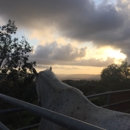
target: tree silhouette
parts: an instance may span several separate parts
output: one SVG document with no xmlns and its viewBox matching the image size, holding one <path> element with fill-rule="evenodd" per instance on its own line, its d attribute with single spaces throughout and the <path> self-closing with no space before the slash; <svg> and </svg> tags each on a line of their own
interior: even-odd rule
<svg viewBox="0 0 130 130">
<path fill-rule="evenodd" d="M 125 79 L 127 79 L 130 75 L 130 66 L 127 61 L 126 61 L 122 62 L 122 63 L 120 67 L 121 70 L 123 75 L 124 75 Z"/>
<path fill-rule="evenodd" d="M 119 67 L 119 66 L 115 64 L 112 64 L 107 67 L 108 68 L 103 69 L 102 73 L 101 74 L 101 80 L 107 82 L 113 82 L 111 83 L 115 82 L 119 82 L 125 79 L 124 75 L 123 75 L 121 67 Z"/>
<path fill-rule="evenodd" d="M 5 74 L 13 72 L 12 73 L 16 72 L 14 70 L 20 71 L 22 70 L 26 71 L 26 67 L 30 69 L 30 70 L 33 68 L 29 67 L 29 63 L 32 67 L 33 66 L 37 63 L 35 61 L 30 63 L 26 62 L 29 60 L 29 56 L 28 53 L 32 52 L 33 49 L 24 37 L 20 40 L 17 38 L 12 38 L 12 35 L 16 33 L 17 29 L 17 28 L 14 21 L 9 20 L 7 24 L 5 25 L 0 27 L 0 72 Z"/>
</svg>

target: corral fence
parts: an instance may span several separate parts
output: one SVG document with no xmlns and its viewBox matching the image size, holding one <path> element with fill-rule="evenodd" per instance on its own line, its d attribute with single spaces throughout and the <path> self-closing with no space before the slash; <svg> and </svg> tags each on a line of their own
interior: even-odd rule
<svg viewBox="0 0 130 130">
<path fill-rule="evenodd" d="M 50 121 L 66 128 L 70 130 L 105 130 L 103 129 L 93 125 L 76 119 L 66 116 L 62 114 L 57 113 L 53 111 L 40 107 L 26 102 L 19 100 L 15 98 L 13 98 L 9 96 L 3 95 L 5 94 L 0 94 L 0 97 L 1 99 L 13 104 L 23 109 L 33 113 L 36 114 L 36 115 L 41 117 Z M 0 123 L 0 129 L 3 130 L 9 130 L 4 124 Z M 28 128 L 22 128 L 24 130 Z"/>
<path fill-rule="evenodd" d="M 50 121 L 66 128 L 72 130 L 72 129 L 77 130 L 105 130 L 102 128 L 100 128 L 91 124 L 66 116 L 62 114 L 57 113 L 53 111 L 43 108 L 40 107 L 15 98 L 2 94 L 0 94 L 0 99 L 4 101 L 8 102 L 14 105 L 19 107 L 20 108 L 15 108 L 4 110 L 0 110 L 0 115 L 2 114 L 6 114 L 14 112 L 18 112 L 21 111 L 26 110 L 33 113 L 34 114 Z M 99 100 L 105 96 L 107 100 L 106 99 L 106 104 L 102 106 L 102 107 L 114 110 L 125 112 L 130 112 L 130 89 L 127 90 L 113 91 L 87 96 L 87 98 L 91 100 L 94 99 L 99 99 Z M 36 124 L 22 128 L 16 129 L 19 130 L 29 130 L 33 128 L 38 128 L 39 124 Z M 0 123 L 0 130 L 8 130 L 10 129 L 1 122 Z"/>
<path fill-rule="evenodd" d="M 102 107 L 117 111 L 125 112 L 129 113 L 130 111 L 130 89 L 126 89 L 128 90 L 111 91 L 103 93 L 96 94 L 88 96 L 87 97 L 90 101 L 91 99 L 93 103 L 94 98 L 96 100 L 100 100 L 97 102 L 99 102 L 104 99 L 105 99 L 105 103 L 102 105 L 100 106 Z"/>
</svg>

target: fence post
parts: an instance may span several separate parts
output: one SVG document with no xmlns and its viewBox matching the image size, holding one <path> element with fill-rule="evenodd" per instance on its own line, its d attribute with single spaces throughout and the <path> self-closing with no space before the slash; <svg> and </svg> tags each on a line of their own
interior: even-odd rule
<svg viewBox="0 0 130 130">
<path fill-rule="evenodd" d="M 109 108 L 110 102 L 111 92 L 108 92 L 107 101 L 107 108 Z"/>
</svg>

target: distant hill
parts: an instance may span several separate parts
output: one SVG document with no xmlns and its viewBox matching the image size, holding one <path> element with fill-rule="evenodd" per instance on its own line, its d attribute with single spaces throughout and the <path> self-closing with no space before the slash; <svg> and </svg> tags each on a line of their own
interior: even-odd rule
<svg viewBox="0 0 130 130">
<path fill-rule="evenodd" d="M 100 75 L 86 74 L 75 74 L 69 75 L 61 74 L 57 74 L 57 77 L 61 80 L 84 80 L 82 79 L 89 80 L 100 80 Z"/>
</svg>

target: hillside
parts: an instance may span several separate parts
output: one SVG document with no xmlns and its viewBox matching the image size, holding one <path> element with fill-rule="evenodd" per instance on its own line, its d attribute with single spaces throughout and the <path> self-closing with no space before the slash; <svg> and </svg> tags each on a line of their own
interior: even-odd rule
<svg viewBox="0 0 130 130">
<path fill-rule="evenodd" d="M 71 80 L 84 80 L 82 79 L 89 80 L 100 80 L 100 75 L 96 75 L 86 74 L 77 74 L 67 75 L 61 74 L 57 74 L 57 77 L 61 80 L 68 80 L 66 79 Z"/>
</svg>

